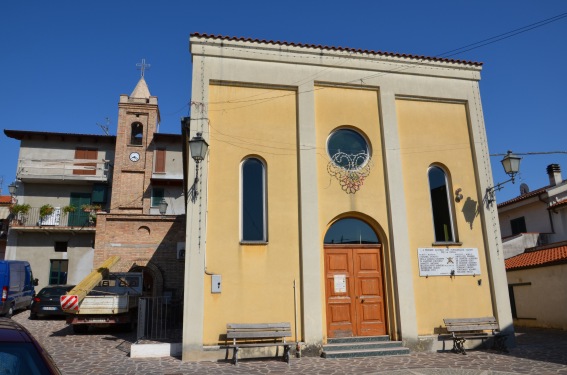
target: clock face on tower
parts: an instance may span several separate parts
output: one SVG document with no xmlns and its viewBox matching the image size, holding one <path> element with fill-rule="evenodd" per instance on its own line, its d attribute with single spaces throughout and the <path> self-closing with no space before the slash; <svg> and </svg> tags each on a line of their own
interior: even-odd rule
<svg viewBox="0 0 567 375">
<path fill-rule="evenodd" d="M 133 162 L 137 162 L 140 158 L 140 156 L 138 152 L 133 152 L 129 155 L 129 159 Z"/>
</svg>

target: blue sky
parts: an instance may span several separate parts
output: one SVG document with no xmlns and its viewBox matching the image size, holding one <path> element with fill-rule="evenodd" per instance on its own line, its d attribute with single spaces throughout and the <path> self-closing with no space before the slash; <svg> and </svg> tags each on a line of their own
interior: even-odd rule
<svg viewBox="0 0 567 375">
<path fill-rule="evenodd" d="M 290 0 L 283 2 L 257 1 L 117 1 L 103 0 L 95 1 L 1 1 L 0 6 L 0 119 L 1 129 L 8 129 L 103 134 L 98 124 L 105 124 L 108 116 L 110 133 L 115 135 L 118 95 L 131 93 L 140 76 L 136 66 L 144 57 L 151 66 L 145 76 L 152 95 L 158 96 L 161 114 L 161 133 L 179 133 L 179 117 L 188 116 L 191 81 L 191 59 L 188 49 L 188 34 L 195 32 L 223 35 L 434 56 L 567 12 L 567 4 L 564 0 L 440 1 L 302 1 Z M 567 151 L 567 17 L 558 21 L 492 44 L 454 56 L 458 59 L 484 62 L 480 86 L 490 153 Z M 527 183 L 532 190 L 547 185 L 546 165 L 553 163 L 560 164 L 567 179 L 567 153 L 523 157 L 519 182 Z M 7 185 L 15 178 L 19 143 L 1 133 L 0 144 L 3 156 L 0 165 L 0 176 L 4 178 L 2 193 L 7 195 Z M 496 196 L 499 203 L 518 195 L 519 183 L 506 185 Z M 491 157 L 495 183 L 508 179 L 499 163 L 501 157 Z"/>
</svg>

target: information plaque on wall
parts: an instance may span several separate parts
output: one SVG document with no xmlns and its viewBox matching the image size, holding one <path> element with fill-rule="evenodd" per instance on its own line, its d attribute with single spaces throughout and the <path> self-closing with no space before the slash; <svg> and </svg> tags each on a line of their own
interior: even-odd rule
<svg viewBox="0 0 567 375">
<path fill-rule="evenodd" d="M 418 248 L 419 270 L 421 276 L 447 276 L 480 275 L 480 270 L 479 257 L 477 248 Z"/>
</svg>

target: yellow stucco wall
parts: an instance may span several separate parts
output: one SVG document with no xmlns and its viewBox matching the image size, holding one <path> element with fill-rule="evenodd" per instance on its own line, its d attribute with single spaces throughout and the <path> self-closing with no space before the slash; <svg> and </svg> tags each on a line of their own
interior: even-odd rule
<svg viewBox="0 0 567 375">
<path fill-rule="evenodd" d="M 397 99 L 396 104 L 402 161 L 410 246 L 407 255 L 412 259 L 418 330 L 421 335 L 433 334 L 436 327 L 443 326 L 443 318 L 460 318 L 489 316 L 493 315 L 485 251 L 480 216 L 476 214 L 477 205 L 483 203 L 479 201 L 476 186 L 466 105 L 457 103 L 446 103 Z M 419 277 L 417 249 L 421 247 L 431 247 L 434 240 L 433 223 L 428 178 L 428 167 L 436 164 L 447 170 L 454 213 L 456 238 L 463 246 L 453 245 L 449 247 L 478 248 L 481 271 L 481 275 L 449 277 L 441 276 Z M 462 189 L 463 199 L 460 203 L 455 202 L 453 193 L 458 187 Z M 480 286 L 477 280 L 482 280 Z"/>
<path fill-rule="evenodd" d="M 387 249 L 388 217 L 385 187 L 384 169 L 379 106 L 379 96 L 377 90 L 366 90 L 346 88 L 317 87 L 315 94 L 316 135 L 317 141 L 318 159 L 319 229 L 321 236 L 321 254 L 323 254 L 323 239 L 328 228 L 337 218 L 350 217 L 356 217 L 365 221 L 374 228 L 383 244 L 384 258 L 382 263 L 387 264 L 389 260 Z M 370 145 L 371 150 L 372 166 L 369 176 L 365 179 L 361 188 L 355 194 L 348 194 L 342 190 L 338 180 L 329 174 L 327 168 L 329 161 L 326 145 L 329 136 L 334 130 L 345 127 L 354 129 L 365 136 Z M 321 255 L 321 269 L 322 303 L 324 313 L 326 304 L 325 293 L 324 257 Z M 392 284 L 386 283 L 384 287 L 386 300 L 392 293 L 386 291 L 387 286 Z M 323 331 L 326 335 L 326 320 L 323 319 Z"/>
<path fill-rule="evenodd" d="M 567 287 L 565 283 L 567 279 L 567 264 L 556 265 L 509 271 L 507 273 L 508 284 L 513 286 L 515 300 L 516 316 L 514 320 L 514 324 L 519 326 L 553 328 L 567 330 Z"/>
<path fill-rule="evenodd" d="M 221 85 L 210 85 L 209 90 L 209 141 L 210 145 L 206 250 L 206 266 L 208 272 L 222 275 L 222 294 L 211 294 L 211 277 L 205 276 L 205 302 L 204 345 L 216 344 L 230 322 L 260 322 L 295 321 L 293 280 L 297 282 L 298 324 L 301 328 L 300 283 L 299 200 L 296 93 L 290 90 Z M 413 265 L 412 279 L 414 283 L 419 335 L 433 334 L 435 328 L 443 325 L 442 319 L 448 317 L 475 317 L 493 315 L 481 222 L 476 212 L 478 201 L 466 108 L 465 104 L 402 100 L 396 101 L 410 244 L 410 249 L 405 250 Z M 383 244 L 385 286 L 389 332 L 395 335 L 396 325 L 394 286 L 389 245 L 388 211 L 378 91 L 347 88 L 317 86 L 314 94 L 318 197 L 321 264 L 321 304 L 325 313 L 323 238 L 330 225 L 339 218 L 351 216 L 364 220 L 376 230 Z M 434 240 L 427 170 L 433 164 L 440 164 L 448 171 L 452 192 L 461 187 L 464 197 L 460 203 L 453 202 L 457 239 L 464 247 L 478 248 L 481 270 L 479 276 L 439 277 L 419 277 L 417 252 L 418 247 L 431 247 Z M 268 243 L 259 245 L 240 244 L 240 163 L 248 156 L 259 156 L 267 166 L 268 223 Z M 327 169 L 329 161 L 326 146 L 329 135 L 340 127 L 356 129 L 365 136 L 371 147 L 372 169 L 361 188 L 354 194 L 347 194 Z M 326 335 L 326 322 L 324 316 L 322 330 Z"/>
<path fill-rule="evenodd" d="M 218 344 L 220 334 L 226 333 L 226 323 L 290 322 L 294 333 L 294 296 L 293 281 L 297 280 L 298 324 L 301 325 L 300 311 L 299 224 L 297 162 L 297 136 L 296 92 L 292 91 L 232 86 L 211 85 L 209 89 L 210 99 L 209 111 L 210 147 L 208 191 L 207 242 L 206 266 L 208 273 L 222 274 L 222 294 L 211 294 L 211 277 L 205 276 L 204 329 L 204 345 Z M 265 161 L 267 181 L 267 201 L 268 243 L 259 245 L 240 245 L 240 163 L 248 156 L 256 156 Z"/>
</svg>

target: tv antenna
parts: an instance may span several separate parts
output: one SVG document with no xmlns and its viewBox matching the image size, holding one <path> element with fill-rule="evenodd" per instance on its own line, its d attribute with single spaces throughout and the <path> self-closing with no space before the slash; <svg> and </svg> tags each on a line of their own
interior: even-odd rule
<svg viewBox="0 0 567 375">
<path fill-rule="evenodd" d="M 105 135 L 109 135 L 109 124 L 110 120 L 107 116 L 105 119 L 106 124 L 101 124 L 97 123 L 98 126 L 102 129 L 105 134 Z"/>
</svg>

